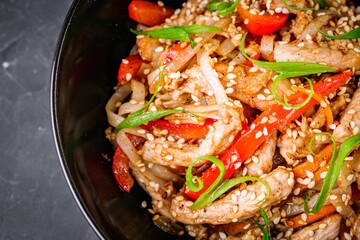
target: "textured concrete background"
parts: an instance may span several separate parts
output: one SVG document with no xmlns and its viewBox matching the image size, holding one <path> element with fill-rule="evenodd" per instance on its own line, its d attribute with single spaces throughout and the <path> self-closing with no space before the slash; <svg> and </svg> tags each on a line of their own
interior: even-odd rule
<svg viewBox="0 0 360 240">
<path fill-rule="evenodd" d="M 98 239 L 86 221 L 76 204 L 65 181 L 55 149 L 51 127 L 49 99 L 51 67 L 56 44 L 66 14 L 71 4 L 71 0 L 1 0 L 0 5 L 0 239 Z"/>
</svg>

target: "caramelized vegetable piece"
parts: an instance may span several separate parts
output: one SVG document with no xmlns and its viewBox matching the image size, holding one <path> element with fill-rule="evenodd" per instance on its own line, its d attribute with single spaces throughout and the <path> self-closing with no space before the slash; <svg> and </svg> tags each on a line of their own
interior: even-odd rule
<svg viewBox="0 0 360 240">
<path fill-rule="evenodd" d="M 274 32 L 278 30 L 279 30 L 280 27 L 284 25 L 287 19 L 288 15 L 280 13 L 276 13 L 272 15 L 265 15 L 253 14 L 249 11 L 243 8 L 242 7 L 240 3 L 237 8 L 237 10 L 240 16 L 244 22 L 247 28 L 252 34 L 257 35 L 266 35 Z"/>
<path fill-rule="evenodd" d="M 130 80 L 139 70 L 143 62 L 143 61 L 140 56 L 140 55 L 136 54 L 138 55 L 132 55 L 126 58 L 121 64 L 118 71 L 118 82 L 120 83 L 124 83 Z"/>
<path fill-rule="evenodd" d="M 134 181 L 131 176 L 129 170 L 129 159 L 121 149 L 119 146 L 116 149 L 113 159 L 112 170 L 113 168 L 113 173 L 118 183 L 123 190 L 127 192 L 130 192 L 130 190 L 133 185 Z M 139 146 L 145 139 L 131 134 L 127 134 L 127 135 L 134 146 L 135 147 Z"/>
<path fill-rule="evenodd" d="M 161 120 L 151 121 L 146 124 L 141 125 L 142 128 L 148 130 L 146 131 L 153 132 L 155 128 L 156 129 L 163 130 L 167 130 L 168 134 L 177 138 L 182 138 L 186 140 L 194 139 L 205 138 L 209 130 L 209 125 L 211 125 L 216 121 L 212 119 L 207 119 L 204 124 L 200 125 L 201 124 L 189 124 L 191 123 L 176 124 L 165 120 Z"/>
<path fill-rule="evenodd" d="M 297 228 L 305 226 L 323 218 L 336 212 L 336 211 L 335 207 L 331 204 L 327 205 L 326 205 L 321 208 L 320 211 L 314 214 L 309 214 L 303 213 L 297 216 L 285 221 L 284 223 L 286 227 L 291 228 Z"/>
<path fill-rule="evenodd" d="M 170 17 L 174 12 L 174 9 L 167 7 L 163 7 L 151 2 L 146 1 L 134 0 L 133 0 L 128 7 L 129 15 L 129 17 L 139 23 L 141 23 L 149 26 L 153 26 L 158 25 L 164 22 L 166 18 Z"/>
</svg>

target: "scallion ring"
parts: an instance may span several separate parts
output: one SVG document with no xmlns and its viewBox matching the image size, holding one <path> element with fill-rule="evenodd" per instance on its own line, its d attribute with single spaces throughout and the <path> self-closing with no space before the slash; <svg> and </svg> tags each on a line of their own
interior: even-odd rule
<svg viewBox="0 0 360 240">
<path fill-rule="evenodd" d="M 294 109 L 297 109 L 302 107 L 306 105 L 311 99 L 314 92 L 313 85 L 309 78 L 305 78 L 308 82 L 310 87 L 310 91 L 308 96 L 306 100 L 300 104 L 296 105 L 292 105 L 288 104 L 288 101 L 285 94 L 284 97 L 284 102 L 280 100 L 276 93 L 276 84 L 281 80 L 288 77 L 286 77 L 286 74 L 285 74 L 281 74 L 275 79 L 272 85 L 272 91 L 275 100 L 286 107 Z"/>
<path fill-rule="evenodd" d="M 250 222 L 256 225 L 262 230 L 264 234 L 262 238 L 260 239 L 264 240 L 268 240 L 270 239 L 269 234 L 269 220 L 267 215 L 265 211 L 260 207 L 260 211 L 263 217 L 265 224 L 265 228 L 260 224 L 256 222 Z"/>
<path fill-rule="evenodd" d="M 313 152 L 312 148 L 312 144 L 315 138 L 319 135 L 325 134 L 329 136 L 331 139 L 333 143 L 333 153 L 337 152 L 336 151 L 336 142 L 334 138 L 331 133 L 325 132 L 321 132 L 316 134 L 311 138 L 309 145 L 309 149 L 312 154 L 317 157 L 322 157 L 326 155 L 318 155 Z"/>
</svg>

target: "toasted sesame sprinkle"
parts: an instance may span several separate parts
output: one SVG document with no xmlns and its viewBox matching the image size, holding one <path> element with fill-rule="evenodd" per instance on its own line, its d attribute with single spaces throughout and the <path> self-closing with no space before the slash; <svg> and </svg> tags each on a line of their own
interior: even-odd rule
<svg viewBox="0 0 360 240">
<path fill-rule="evenodd" d="M 147 133 L 146 136 L 149 141 L 153 141 L 154 140 L 154 136 L 150 133 Z"/>
<path fill-rule="evenodd" d="M 337 206 L 336 209 L 337 212 L 341 213 L 342 211 L 342 207 L 341 206 Z"/>
<path fill-rule="evenodd" d="M 164 47 L 160 46 L 161 47 L 157 47 L 155 50 L 156 53 L 159 53 L 164 51 Z"/>
<path fill-rule="evenodd" d="M 129 81 L 131 80 L 132 76 L 130 73 L 127 73 L 126 76 L 126 80 Z"/>
<path fill-rule="evenodd" d="M 300 188 L 296 188 L 294 191 L 294 195 L 298 195 L 300 192 Z"/>
<path fill-rule="evenodd" d="M 262 132 L 260 131 L 256 133 L 255 138 L 257 139 L 261 137 L 262 136 Z"/>
</svg>

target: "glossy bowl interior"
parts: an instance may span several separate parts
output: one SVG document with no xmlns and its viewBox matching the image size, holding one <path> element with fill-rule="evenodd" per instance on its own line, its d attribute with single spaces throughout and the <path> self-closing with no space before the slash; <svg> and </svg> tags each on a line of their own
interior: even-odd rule
<svg viewBox="0 0 360 240">
<path fill-rule="evenodd" d="M 105 139 L 104 130 L 108 125 L 106 117 L 105 104 L 114 91 L 113 88 L 117 82 L 116 78 L 117 70 L 122 58 L 126 57 L 135 42 L 135 37 L 128 29 L 136 24 L 128 18 L 127 7 L 131 0 L 104 0 L 100 1 L 88 0 L 77 0 L 73 4 L 66 19 L 58 44 L 53 67 L 51 99 L 52 114 L 54 135 L 61 163 L 71 190 L 79 206 L 93 228 L 101 238 L 112 239 L 137 240 L 150 239 L 187 239 L 187 237 L 172 236 L 157 228 L 152 222 L 152 216 L 147 210 L 140 207 L 142 201 L 146 200 L 150 204 L 149 198 L 143 190 L 137 185 L 131 190 L 131 194 L 123 192 L 118 186 L 112 174 L 110 162 L 103 156 L 113 156 L 112 145 Z M 181 2 L 176 0 L 164 2 L 173 7 L 180 7 Z"/>
</svg>

